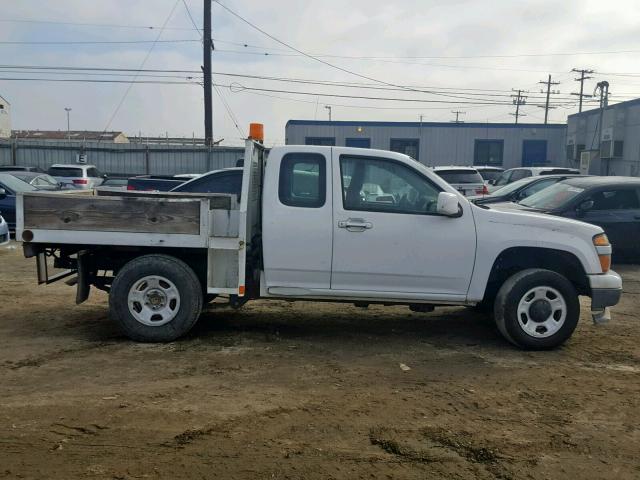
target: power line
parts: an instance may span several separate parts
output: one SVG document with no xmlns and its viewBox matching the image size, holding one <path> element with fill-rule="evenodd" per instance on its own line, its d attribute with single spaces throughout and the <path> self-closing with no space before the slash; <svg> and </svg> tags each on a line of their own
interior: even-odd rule
<svg viewBox="0 0 640 480">
<path fill-rule="evenodd" d="M 394 87 L 403 88 L 409 91 L 414 91 L 422 93 L 430 93 L 435 95 L 450 96 L 446 94 L 424 91 L 388 82 L 358 73 L 331 63 L 309 54 L 285 42 L 270 34 L 221 3 L 217 0 L 211 0 L 235 17 L 274 41 L 296 52 L 301 55 L 335 69 L 354 76 L 385 85 Z"/>
<path fill-rule="evenodd" d="M 122 97 L 108 121 L 104 129 L 103 133 L 107 131 L 120 109 L 134 84 L 135 80 L 137 79 L 141 69 L 143 68 L 151 54 L 156 44 L 157 43 L 153 43 L 149 49 L 142 62 L 137 72 L 135 73 L 134 78 L 129 84 Z M 180 0 L 176 0 L 169 14 L 166 18 L 155 40 L 159 40 L 164 31 L 164 29 L 173 15 L 174 12 Z"/>
<path fill-rule="evenodd" d="M 24 19 L 0 19 L 0 23 L 14 23 L 37 24 L 62 25 L 69 26 L 103 27 L 112 28 L 139 29 L 157 30 L 162 27 L 146 25 L 130 25 L 114 24 L 92 23 L 73 22 L 48 20 Z M 162 30 L 192 30 L 191 28 L 177 27 L 172 27 L 164 26 Z"/>
<path fill-rule="evenodd" d="M 38 46 L 47 45 L 101 45 L 105 44 L 109 45 L 114 44 L 141 44 L 174 43 L 186 43 L 201 42 L 197 39 L 173 39 L 169 40 L 125 40 L 117 41 L 119 40 L 99 41 L 59 41 L 55 40 L 47 41 L 0 41 L 0 45 L 40 45 Z"/>
<path fill-rule="evenodd" d="M 239 125 L 237 118 L 230 105 L 229 105 L 217 86 L 213 85 L 212 81 L 211 85 L 216 92 L 222 103 L 230 119 L 234 125 L 237 131 L 240 133 L 241 137 L 245 138 L 246 136 L 244 132 Z M 198 27 L 185 0 L 181 0 L 184 6 L 187 14 L 194 28 L 200 35 L 203 42 L 204 38 L 201 31 Z"/>
</svg>

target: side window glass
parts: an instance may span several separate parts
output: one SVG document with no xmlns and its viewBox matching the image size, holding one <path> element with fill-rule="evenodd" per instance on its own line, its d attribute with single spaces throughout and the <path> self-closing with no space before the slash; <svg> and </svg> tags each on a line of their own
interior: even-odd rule
<svg viewBox="0 0 640 480">
<path fill-rule="evenodd" d="M 279 199 L 282 204 L 295 207 L 312 208 L 320 208 L 325 204 L 326 196 L 326 160 L 323 155 L 315 153 L 288 153 L 281 160 L 279 182 Z"/>
<path fill-rule="evenodd" d="M 504 172 L 499 176 L 494 185 L 497 186 L 501 186 L 505 185 L 509 183 L 509 180 L 513 172 L 507 172 L 509 171 L 505 172 Z"/>
<path fill-rule="evenodd" d="M 636 191 L 632 189 L 625 189 L 621 190 L 614 190 L 599 192 L 591 197 L 594 203 L 590 210 L 613 210 L 636 209 L 640 209 L 640 203 Z"/>
<path fill-rule="evenodd" d="M 512 174 L 510 181 L 512 182 L 518 180 L 529 177 L 531 176 L 531 172 L 527 170 L 514 170 Z"/>
<path fill-rule="evenodd" d="M 346 210 L 375 211 L 412 214 L 436 213 L 437 198 L 440 191 L 437 187 L 414 170 L 400 163 L 393 161 L 343 155 L 340 160 L 343 200 L 343 205 Z"/>
</svg>

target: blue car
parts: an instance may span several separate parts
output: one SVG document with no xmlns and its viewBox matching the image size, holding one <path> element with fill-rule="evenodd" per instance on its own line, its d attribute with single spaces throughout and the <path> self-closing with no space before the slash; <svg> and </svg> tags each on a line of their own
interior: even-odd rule
<svg viewBox="0 0 640 480">
<path fill-rule="evenodd" d="M 9 174 L 4 173 L 0 173 L 0 210 L 6 221 L 10 230 L 14 231 L 16 226 L 16 194 L 22 192 L 30 192 L 37 191 L 37 189 L 31 185 Z"/>
</svg>

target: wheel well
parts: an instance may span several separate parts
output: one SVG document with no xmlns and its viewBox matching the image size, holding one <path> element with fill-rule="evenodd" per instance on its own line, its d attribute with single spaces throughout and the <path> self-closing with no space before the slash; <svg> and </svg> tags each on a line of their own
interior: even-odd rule
<svg viewBox="0 0 640 480">
<path fill-rule="evenodd" d="M 494 261 L 485 292 L 484 301 L 493 299 L 504 281 L 519 271 L 530 268 L 541 268 L 556 272 L 567 278 L 574 286 L 579 294 L 587 295 L 590 291 L 587 275 L 579 259 L 571 253 L 565 251 L 553 249 L 532 247 L 514 247 L 503 251 Z"/>
</svg>

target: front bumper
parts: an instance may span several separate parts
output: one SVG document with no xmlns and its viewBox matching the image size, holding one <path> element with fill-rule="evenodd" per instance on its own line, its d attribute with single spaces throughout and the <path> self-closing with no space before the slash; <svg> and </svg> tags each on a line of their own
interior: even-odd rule
<svg viewBox="0 0 640 480">
<path fill-rule="evenodd" d="M 593 275 L 589 275 L 589 279 L 591 290 L 592 306 L 592 310 L 599 310 L 607 307 L 616 305 L 619 301 L 622 293 L 622 280 L 619 274 L 611 270 L 605 274 Z"/>
<path fill-rule="evenodd" d="M 616 305 L 620 300 L 622 293 L 622 280 L 619 274 L 611 270 L 605 274 L 593 275 L 589 275 L 589 279 L 591 290 L 591 297 L 592 301 L 591 306 L 592 316 L 595 323 L 605 323 L 610 320 L 610 316 L 609 307 Z"/>
</svg>

